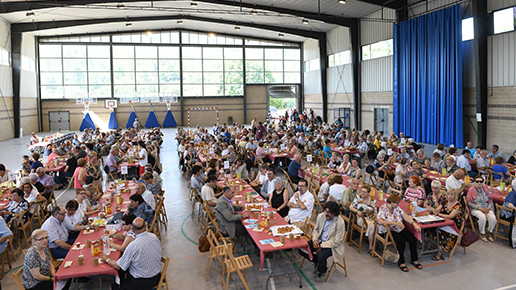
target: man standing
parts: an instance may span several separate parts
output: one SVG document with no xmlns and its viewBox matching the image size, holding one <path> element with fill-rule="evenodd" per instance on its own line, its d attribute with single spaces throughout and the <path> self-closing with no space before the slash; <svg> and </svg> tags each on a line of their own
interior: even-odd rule
<svg viewBox="0 0 516 290">
<path fill-rule="evenodd" d="M 301 166 L 301 156 L 300 154 L 296 154 L 295 153 L 294 158 L 291 162 L 288 167 L 288 174 L 290 178 L 294 184 L 297 184 L 300 179 L 299 174 L 299 170 L 304 170 L 304 167 Z"/>
<path fill-rule="evenodd" d="M 51 212 L 51 216 L 42 225 L 41 229 L 48 231 L 49 244 L 48 245 L 52 254 L 52 256 L 56 259 L 64 258 L 73 245 L 75 241 L 75 239 L 69 237 L 68 231 L 79 231 L 85 229 L 85 227 L 79 224 L 77 224 L 72 227 L 68 223 L 64 223 L 66 211 L 63 207 L 54 207 Z"/>
<path fill-rule="evenodd" d="M 309 218 L 311 217 L 314 203 L 314 199 L 313 194 L 308 191 L 308 182 L 304 179 L 300 179 L 298 183 L 298 189 L 299 191 L 294 194 L 288 203 L 288 207 L 290 208 L 288 216 L 288 220 L 289 222 L 301 228 L 307 216 Z"/>
<path fill-rule="evenodd" d="M 327 270 L 327 261 L 328 257 L 333 256 L 334 261 L 342 261 L 344 254 L 343 238 L 345 233 L 345 224 L 343 219 L 340 215 L 339 205 L 335 202 L 329 201 L 324 205 L 324 212 L 317 215 L 316 224 L 312 234 L 312 240 L 308 242 L 310 249 L 313 254 L 313 259 L 310 261 L 314 262 L 317 275 L 315 280 L 318 282 L 322 282 Z M 299 251 L 301 255 L 308 259 L 309 258 L 308 254 L 301 251 Z"/>
<path fill-rule="evenodd" d="M 122 280 L 120 285 L 116 284 L 112 284 L 112 289 L 152 289 L 158 285 L 160 278 L 162 250 L 160 242 L 156 236 L 152 233 L 147 231 L 145 221 L 141 218 L 135 218 L 132 224 L 132 229 L 135 235 L 135 240 L 128 245 L 120 259 L 116 260 L 111 259 L 108 255 L 103 254 L 102 259 L 105 263 L 118 270 L 128 271 L 126 279 Z"/>
<path fill-rule="evenodd" d="M 45 169 L 42 167 L 38 167 L 40 168 L 37 168 L 36 172 L 39 178 L 38 181 L 45 187 L 45 191 L 41 194 L 48 200 L 53 190 L 54 186 L 54 182 L 53 178 L 45 173 Z"/>
<path fill-rule="evenodd" d="M 227 186 L 223 188 L 223 194 L 217 201 L 215 210 L 216 214 L 216 219 L 222 234 L 227 237 L 244 236 L 246 233 L 246 228 L 241 224 L 241 219 L 249 216 L 248 213 L 237 214 L 236 212 L 241 210 L 242 208 L 238 206 L 232 204 L 231 199 L 233 197 L 234 193 L 230 187 Z"/>
</svg>

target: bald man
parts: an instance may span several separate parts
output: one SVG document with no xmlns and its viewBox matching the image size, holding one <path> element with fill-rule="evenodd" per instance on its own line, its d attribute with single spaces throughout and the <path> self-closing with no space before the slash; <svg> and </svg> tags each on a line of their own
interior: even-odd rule
<svg viewBox="0 0 516 290">
<path fill-rule="evenodd" d="M 135 234 L 135 240 L 129 244 L 120 259 L 116 260 L 111 259 L 108 255 L 103 254 L 102 258 L 105 263 L 118 270 L 128 271 L 126 279 L 122 280 L 120 285 L 114 283 L 111 289 L 152 289 L 158 285 L 160 277 L 162 250 L 160 242 L 156 236 L 152 233 L 148 232 L 145 222 L 142 218 L 135 218 L 132 224 L 133 231 Z"/>
</svg>

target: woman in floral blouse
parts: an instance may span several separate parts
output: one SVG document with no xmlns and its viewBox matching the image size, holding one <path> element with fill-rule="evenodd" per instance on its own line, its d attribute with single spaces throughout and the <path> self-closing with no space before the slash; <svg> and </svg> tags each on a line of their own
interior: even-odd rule
<svg viewBox="0 0 516 290">
<path fill-rule="evenodd" d="M 381 206 L 378 212 L 378 234 L 385 234 L 387 231 L 386 226 L 388 226 L 394 239 L 399 256 L 398 265 L 403 272 L 409 272 L 408 268 L 405 262 L 404 252 L 407 241 L 409 244 L 411 256 L 411 264 L 415 266 L 418 269 L 422 269 L 422 265 L 418 261 L 418 257 L 417 248 L 418 242 L 414 235 L 405 227 L 403 220 L 413 225 L 415 230 L 419 232 L 421 231 L 420 226 L 415 223 L 413 219 L 404 212 L 398 205 L 401 200 L 400 196 L 392 193 L 387 199 L 387 203 Z"/>
<path fill-rule="evenodd" d="M 362 226 L 365 220 L 367 224 L 366 235 L 369 241 L 369 247 L 368 252 L 371 253 L 373 249 L 374 224 L 374 220 L 376 216 L 377 212 L 377 204 L 375 199 L 371 198 L 369 193 L 370 189 L 369 185 L 363 185 L 360 191 L 360 195 L 357 195 L 350 206 L 350 210 L 356 213 L 357 217 L 357 225 Z"/>
<path fill-rule="evenodd" d="M 441 208 L 438 216 L 450 219 L 454 221 L 458 229 L 460 229 L 464 221 L 464 214 L 463 216 L 461 205 L 458 199 L 459 198 L 460 190 L 458 189 L 450 189 L 447 193 L 447 199 L 441 204 Z M 458 236 L 449 233 L 441 230 L 439 243 L 441 248 L 443 252 L 449 253 L 453 248 L 458 238 Z M 440 250 L 433 258 L 433 260 L 439 260 L 444 259 Z"/>
<path fill-rule="evenodd" d="M 433 180 L 431 184 L 431 188 L 432 192 L 426 199 L 424 203 L 424 206 L 426 210 L 433 214 L 435 214 L 439 213 L 441 209 L 441 205 L 446 201 L 446 196 L 441 191 L 441 184 L 442 183 L 437 180 Z"/>
</svg>

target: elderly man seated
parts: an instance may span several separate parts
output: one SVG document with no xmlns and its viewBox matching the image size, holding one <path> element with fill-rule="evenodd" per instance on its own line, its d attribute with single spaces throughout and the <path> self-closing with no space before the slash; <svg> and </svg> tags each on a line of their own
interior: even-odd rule
<svg viewBox="0 0 516 290">
<path fill-rule="evenodd" d="M 233 198 L 234 192 L 230 187 L 227 186 L 223 188 L 223 194 L 218 200 L 215 208 L 216 218 L 218 224 L 221 232 L 224 236 L 232 238 L 236 236 L 243 236 L 247 233 L 245 228 L 242 224 L 240 220 L 249 216 L 249 214 L 247 213 L 238 214 L 237 212 L 243 209 L 239 206 L 232 204 L 231 199 Z"/>
<path fill-rule="evenodd" d="M 111 289 L 152 289 L 158 285 L 161 275 L 161 267 L 162 247 L 158 238 L 152 233 L 147 231 L 147 227 L 145 221 L 141 218 L 135 218 L 132 223 L 132 229 L 135 235 L 135 240 L 129 244 L 121 256 L 118 260 L 114 260 L 104 253 L 102 260 L 107 264 L 117 270 L 127 271 L 127 277 L 121 281 L 120 285 L 113 283 Z"/>
<path fill-rule="evenodd" d="M 343 239 L 345 232 L 345 224 L 343 219 L 340 215 L 339 205 L 335 202 L 328 201 L 324 207 L 324 212 L 318 215 L 316 221 L 316 225 L 312 233 L 312 240 L 308 242 L 311 251 L 313 255 L 313 259 L 311 260 L 315 265 L 314 273 L 316 273 L 316 282 L 322 282 L 327 271 L 327 261 L 328 257 L 333 256 L 334 261 L 341 261 L 344 256 L 344 250 Z M 298 252 L 306 258 L 309 259 L 309 255 L 301 250 Z"/>
<path fill-rule="evenodd" d="M 464 181 L 462 180 L 465 176 L 465 170 L 461 168 L 457 170 L 446 179 L 446 188 L 447 190 L 451 189 L 455 189 L 462 190 L 464 187 Z"/>
<path fill-rule="evenodd" d="M 36 173 L 39 177 L 38 181 L 44 186 L 45 190 L 42 194 L 48 200 L 54 188 L 54 182 L 53 178 L 49 175 L 45 173 L 45 169 L 42 167 L 40 167 L 36 169 Z"/>
<path fill-rule="evenodd" d="M 465 169 L 470 177 L 474 177 L 478 175 L 478 173 L 473 171 L 472 170 L 471 166 L 469 161 L 471 152 L 467 149 L 465 149 L 462 151 L 462 155 L 457 158 L 457 165 L 460 169 L 461 168 Z"/>
<path fill-rule="evenodd" d="M 314 199 L 313 194 L 308 191 L 308 182 L 304 179 L 300 179 L 298 183 L 298 192 L 296 192 L 288 202 L 289 212 L 287 219 L 290 223 L 295 225 L 301 228 L 307 216 L 309 218 L 311 217 L 314 204 L 315 200 Z"/>
<path fill-rule="evenodd" d="M 51 210 L 51 215 L 42 225 L 41 229 L 48 231 L 49 243 L 48 245 L 52 254 L 52 256 L 56 259 L 64 258 L 73 245 L 76 239 L 69 237 L 69 231 L 79 231 L 85 229 L 85 227 L 79 224 L 72 225 L 64 222 L 66 211 L 63 207 L 56 207 Z"/>
</svg>

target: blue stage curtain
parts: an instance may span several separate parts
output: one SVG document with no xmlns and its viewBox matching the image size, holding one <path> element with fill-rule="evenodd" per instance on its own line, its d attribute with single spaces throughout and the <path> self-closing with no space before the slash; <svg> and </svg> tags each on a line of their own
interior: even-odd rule
<svg viewBox="0 0 516 290">
<path fill-rule="evenodd" d="M 461 15 L 460 4 L 449 8 L 441 10 L 394 25 L 394 50 L 393 99 L 393 127 L 396 132 L 402 132 L 416 141 L 434 144 L 441 143 L 447 146 L 453 144 L 457 147 L 463 147 L 463 113 L 462 42 Z"/>
</svg>

